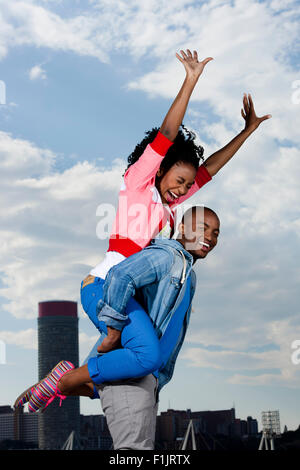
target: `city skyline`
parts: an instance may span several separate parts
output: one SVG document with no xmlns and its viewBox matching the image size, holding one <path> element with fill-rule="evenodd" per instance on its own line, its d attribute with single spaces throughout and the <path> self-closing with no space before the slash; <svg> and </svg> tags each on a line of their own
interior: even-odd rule
<svg viewBox="0 0 300 470">
<path fill-rule="evenodd" d="M 162 447 L 166 450 L 175 449 L 182 441 L 192 420 L 195 436 L 206 435 L 205 445 L 212 451 L 206 440 L 213 440 L 214 444 L 222 435 L 229 440 L 239 438 L 240 440 L 252 438 L 259 439 L 260 435 L 257 420 L 249 415 L 246 421 L 236 417 L 234 408 L 226 410 L 208 411 L 175 410 L 170 409 L 157 415 L 156 424 L 156 448 Z M 6 441 L 24 442 L 32 446 L 38 446 L 40 450 L 44 450 L 43 433 L 40 424 L 40 418 L 37 414 L 25 412 L 20 409 L 14 412 L 10 406 L 0 406 L 0 444 Z M 71 430 L 67 421 L 62 425 L 60 431 L 65 433 L 65 439 L 61 439 L 62 435 L 52 436 L 52 449 L 64 449 L 68 442 L 76 441 L 84 446 L 91 446 L 96 449 L 107 450 L 111 448 L 112 442 L 104 415 L 80 415 L 80 430 Z M 56 412 L 54 408 L 51 416 L 55 416 Z"/>
<path fill-rule="evenodd" d="M 260 424 L 260 411 L 280 409 L 282 425 L 295 430 L 300 422 L 299 404 L 300 364 L 292 361 L 293 343 L 300 339 L 299 304 L 299 226 L 300 119 L 298 34 L 299 8 L 296 0 L 237 1 L 211 0 L 190 2 L 186 0 L 136 2 L 92 0 L 58 1 L 17 0 L 0 2 L 0 81 L 6 87 L 0 86 L 0 238 L 1 242 L 0 305 L 0 351 L 5 345 L 6 356 L 0 365 L 0 405 L 11 404 L 23 389 L 37 380 L 37 329 L 38 301 L 65 300 L 78 302 L 80 363 L 84 360 L 99 335 L 80 306 L 80 283 L 93 267 L 102 260 L 109 241 L 97 239 L 98 209 L 103 204 L 116 204 L 127 158 L 147 130 L 160 125 L 184 78 L 184 70 L 174 54 L 181 49 L 197 49 L 200 58 L 212 56 L 190 102 L 184 124 L 196 132 L 206 158 L 233 138 L 244 127 L 240 112 L 244 91 L 252 94 L 257 115 L 272 114 L 272 118 L 263 123 L 228 165 L 190 201 L 213 208 L 220 215 L 221 229 L 218 246 L 208 258 L 195 267 L 198 281 L 189 328 L 171 382 L 161 391 L 159 413 L 170 405 L 176 409 L 228 409 L 234 404 L 239 416 L 256 416 Z M 102 413 L 100 405 L 81 398 L 81 414 Z"/>
</svg>

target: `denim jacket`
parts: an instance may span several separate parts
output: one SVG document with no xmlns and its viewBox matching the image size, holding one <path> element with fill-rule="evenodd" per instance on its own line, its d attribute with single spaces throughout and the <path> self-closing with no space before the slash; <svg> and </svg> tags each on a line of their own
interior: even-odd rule
<svg viewBox="0 0 300 470">
<path fill-rule="evenodd" d="M 106 325 L 121 329 L 127 318 L 125 310 L 129 298 L 135 294 L 135 298 L 145 309 L 149 315 L 159 338 L 163 335 L 174 313 L 178 308 L 183 299 L 188 287 L 187 279 L 189 279 L 189 286 L 190 290 L 187 304 L 187 308 L 178 339 L 168 359 L 160 370 L 155 373 L 159 381 L 159 390 L 171 379 L 177 357 L 184 340 L 191 312 L 191 304 L 195 291 L 196 277 L 192 268 L 193 258 L 191 254 L 185 250 L 182 244 L 174 239 L 154 239 L 143 251 L 135 254 L 111 268 L 107 276 L 103 291 L 103 299 L 99 300 L 97 307 L 99 321 L 105 321 Z M 119 282 L 111 282 L 114 277 Z M 104 334 L 99 343 L 104 339 Z"/>
</svg>

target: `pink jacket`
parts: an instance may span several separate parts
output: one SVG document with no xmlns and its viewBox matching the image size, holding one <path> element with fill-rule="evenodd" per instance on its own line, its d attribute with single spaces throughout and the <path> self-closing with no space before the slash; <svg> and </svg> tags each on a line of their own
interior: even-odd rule
<svg viewBox="0 0 300 470">
<path fill-rule="evenodd" d="M 124 181 L 119 194 L 119 201 L 118 208 L 109 241 L 109 246 L 108 251 L 116 251 L 127 257 L 141 250 L 149 244 L 152 238 L 156 236 L 167 222 L 170 217 L 169 213 L 162 203 L 155 186 L 155 178 L 162 161 L 168 150 L 173 143 L 162 134 L 159 131 L 153 142 L 147 146 L 144 152 L 138 160 L 128 168 L 124 176 Z M 194 184 L 185 195 L 178 198 L 168 205 L 173 213 L 175 205 L 176 206 L 190 197 L 212 178 L 203 164 L 198 169 Z"/>
</svg>

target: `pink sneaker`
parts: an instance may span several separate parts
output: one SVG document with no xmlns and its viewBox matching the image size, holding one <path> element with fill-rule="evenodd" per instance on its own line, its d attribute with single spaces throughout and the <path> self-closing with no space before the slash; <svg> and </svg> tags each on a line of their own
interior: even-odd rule
<svg viewBox="0 0 300 470">
<path fill-rule="evenodd" d="M 31 393 L 31 396 L 28 403 L 28 412 L 36 412 L 43 408 L 43 410 L 54 400 L 57 395 L 60 399 L 60 406 L 62 400 L 66 398 L 66 396 L 62 395 L 58 389 L 57 384 L 61 378 L 63 376 L 68 372 L 75 368 L 75 367 L 71 362 L 67 361 L 62 361 L 57 364 L 47 376 L 46 378 L 41 381 L 36 385 Z"/>
</svg>

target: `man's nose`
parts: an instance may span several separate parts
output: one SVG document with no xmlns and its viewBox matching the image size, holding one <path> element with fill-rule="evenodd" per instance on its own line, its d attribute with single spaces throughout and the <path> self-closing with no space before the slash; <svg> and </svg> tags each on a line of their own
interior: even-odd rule
<svg viewBox="0 0 300 470">
<path fill-rule="evenodd" d="M 205 240 L 208 240 L 206 241 L 211 242 L 212 238 L 212 234 L 208 232 L 205 232 L 204 236 Z"/>
</svg>

